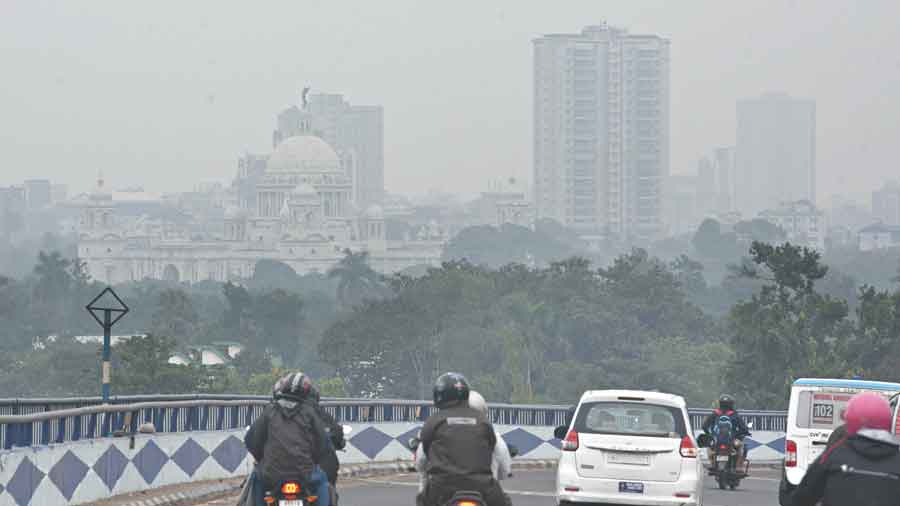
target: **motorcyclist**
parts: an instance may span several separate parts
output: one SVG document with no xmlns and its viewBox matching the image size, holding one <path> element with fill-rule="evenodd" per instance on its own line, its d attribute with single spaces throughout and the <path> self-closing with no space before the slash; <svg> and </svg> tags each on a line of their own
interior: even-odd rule
<svg viewBox="0 0 900 506">
<path fill-rule="evenodd" d="M 479 491 L 487 506 L 508 506 L 508 499 L 492 473 L 493 456 L 497 440 L 494 430 L 484 413 L 469 406 L 470 389 L 466 378 L 457 373 L 446 373 L 439 377 L 433 387 L 434 404 L 440 410 L 427 419 L 421 431 L 421 446 L 427 461 L 425 468 L 427 479 L 424 490 L 417 497 L 417 505 L 422 506 L 444 506 L 457 491 Z"/>
<path fill-rule="evenodd" d="M 346 445 L 343 430 L 343 426 L 337 422 L 333 416 L 321 406 L 321 399 L 319 391 L 314 386 L 312 394 L 313 405 L 328 434 L 328 443 L 318 463 L 322 470 L 327 475 L 329 483 L 336 487 L 339 468 L 340 466 L 336 451 L 344 449 Z"/>
<path fill-rule="evenodd" d="M 723 394 L 718 401 L 719 407 L 706 417 L 702 425 L 703 431 L 708 434 L 712 434 L 715 427 L 722 416 L 726 416 L 730 419 L 734 434 L 734 446 L 737 451 L 736 468 L 739 470 L 743 469 L 747 451 L 743 439 L 750 434 L 749 428 L 738 413 L 735 407 L 735 400 L 731 395 Z M 715 458 L 716 448 L 709 448 L 708 453 L 711 461 Z"/>
<path fill-rule="evenodd" d="M 491 467 L 495 479 L 499 481 L 512 476 L 512 458 L 508 446 L 503 438 L 495 432 L 496 442 L 494 449 Z M 482 395 L 475 391 L 470 391 L 468 402 L 470 407 L 479 411 L 488 417 L 488 407 L 486 402 Z M 420 483 L 420 491 L 424 489 L 425 475 L 427 460 L 421 443 L 416 450 L 416 458 L 415 462 L 416 468 L 422 475 L 422 479 Z"/>
<path fill-rule="evenodd" d="M 312 488 L 313 495 L 318 496 L 318 506 L 330 506 L 330 497 L 327 477 L 318 465 L 328 444 L 324 425 L 317 414 L 311 396 L 314 389 L 310 380 L 303 372 L 295 372 L 282 377 L 273 388 L 273 402 L 265 408 L 262 414 L 251 426 L 245 437 L 245 444 L 257 463 L 254 473 L 261 485 L 256 487 L 256 504 L 262 506 L 264 490 L 274 490 L 285 481 L 300 480 L 304 485 Z"/>
<path fill-rule="evenodd" d="M 796 506 L 813 506 L 821 501 L 821 506 L 880 506 L 897 505 L 900 494 L 900 443 L 891 433 L 891 410 L 887 401 L 877 393 L 866 392 L 855 395 L 849 402 L 844 416 L 847 434 L 825 450 L 809 467 L 801 483 L 791 492 L 782 489 L 781 503 Z"/>
</svg>

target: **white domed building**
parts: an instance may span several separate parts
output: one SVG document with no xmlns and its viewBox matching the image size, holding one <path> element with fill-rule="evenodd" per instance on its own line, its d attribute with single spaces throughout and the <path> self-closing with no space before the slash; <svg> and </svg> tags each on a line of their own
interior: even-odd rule
<svg viewBox="0 0 900 506">
<path fill-rule="evenodd" d="M 439 265 L 444 237 L 391 242 L 386 239 L 385 215 L 381 207 L 374 204 L 361 213 L 355 204 L 353 178 L 353 157 L 336 153 L 330 145 L 304 128 L 299 135 L 281 138 L 266 162 L 265 170 L 255 178 L 255 200 L 236 198 L 223 211 L 222 237 L 187 238 L 185 234 L 170 233 L 151 236 L 129 233 L 129 229 L 117 229 L 106 194 L 98 190 L 85 211 L 79 253 L 94 279 L 108 283 L 117 283 L 148 278 L 184 282 L 239 280 L 252 276 L 256 263 L 263 258 L 285 262 L 300 274 L 315 272 L 325 273 L 342 258 L 346 249 L 368 251 L 372 268 L 385 274 L 420 265 Z"/>
</svg>

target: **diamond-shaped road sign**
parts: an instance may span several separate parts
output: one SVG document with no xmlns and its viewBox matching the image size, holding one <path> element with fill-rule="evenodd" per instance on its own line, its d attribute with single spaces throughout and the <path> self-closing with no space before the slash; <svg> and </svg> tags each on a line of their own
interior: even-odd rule
<svg viewBox="0 0 900 506">
<path fill-rule="evenodd" d="M 85 307 L 100 326 L 105 326 L 103 315 L 107 310 L 116 315 L 109 321 L 110 326 L 114 324 L 126 314 L 129 312 L 129 308 L 118 296 L 111 287 L 107 287 Z"/>
</svg>

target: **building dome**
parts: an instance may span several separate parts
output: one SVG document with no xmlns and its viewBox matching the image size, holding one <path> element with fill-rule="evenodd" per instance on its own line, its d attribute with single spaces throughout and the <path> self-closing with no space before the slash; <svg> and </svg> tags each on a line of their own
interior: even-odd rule
<svg viewBox="0 0 900 506">
<path fill-rule="evenodd" d="M 340 171 L 340 161 L 334 149 L 319 137 L 308 135 L 301 135 L 284 139 L 277 147 L 270 157 L 267 164 L 267 172 L 294 173 L 312 172 L 316 173 Z"/>
<path fill-rule="evenodd" d="M 112 201 L 112 192 L 106 188 L 104 183 L 104 179 L 100 176 L 97 181 L 95 186 L 89 195 L 89 200 L 97 202 L 98 201 Z"/>
</svg>

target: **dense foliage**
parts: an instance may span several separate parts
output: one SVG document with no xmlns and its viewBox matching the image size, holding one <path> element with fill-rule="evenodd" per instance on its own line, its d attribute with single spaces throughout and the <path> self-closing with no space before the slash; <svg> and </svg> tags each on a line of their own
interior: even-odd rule
<svg viewBox="0 0 900 506">
<path fill-rule="evenodd" d="M 365 253 L 350 253 L 329 273 L 299 276 L 284 263 L 260 261 L 252 278 L 239 283 L 174 284 L 147 280 L 115 287 L 134 310 L 115 328 L 114 334 L 136 336 L 114 346 L 114 393 L 267 392 L 284 368 L 301 368 L 319 379 L 327 395 L 428 398 L 433 377 L 446 370 L 463 371 L 491 401 L 532 402 L 571 402 L 586 388 L 642 388 L 681 393 L 694 405 L 708 405 L 722 390 L 735 394 L 743 407 L 784 408 L 788 383 L 800 376 L 864 377 L 900 381 L 895 361 L 900 354 L 900 294 L 895 289 L 898 252 L 857 253 L 830 249 L 824 260 L 817 252 L 782 242 L 781 231 L 758 221 L 740 223 L 726 230 L 710 220 L 693 237 L 667 241 L 664 261 L 639 248 L 616 256 L 591 250 L 553 222 L 540 223 L 536 229 L 479 227 L 462 232 L 448 247 L 442 267 L 411 270 L 385 279 L 370 268 Z M 99 345 L 78 336 L 97 336 L 101 331 L 82 307 L 103 287 L 91 281 L 70 248 L 41 250 L 28 274 L 0 279 L 0 386 L 7 396 L 55 396 L 96 394 L 99 381 Z M 244 344 L 244 352 L 224 366 L 170 365 L 168 357 L 224 341 Z M 58 246 L 49 235 L 43 243 Z"/>
</svg>

